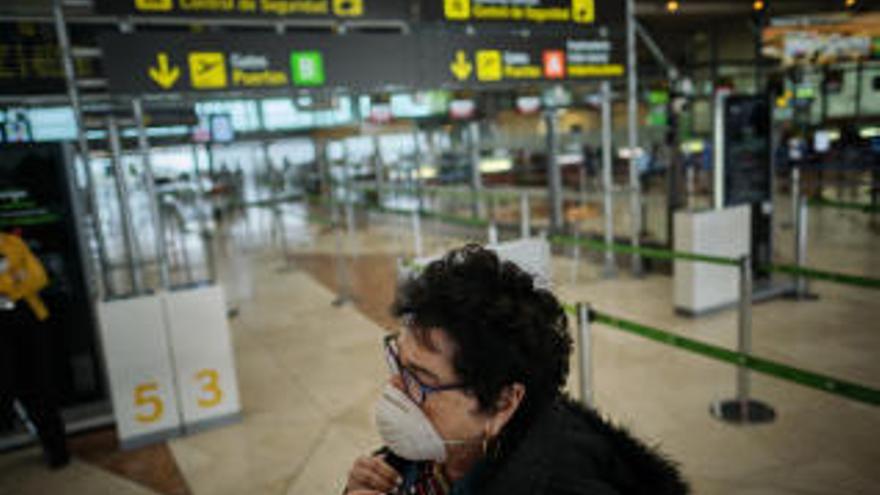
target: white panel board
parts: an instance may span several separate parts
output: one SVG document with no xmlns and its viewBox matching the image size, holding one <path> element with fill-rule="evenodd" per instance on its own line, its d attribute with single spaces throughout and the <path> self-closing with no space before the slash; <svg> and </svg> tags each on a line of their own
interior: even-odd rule
<svg viewBox="0 0 880 495">
<path fill-rule="evenodd" d="M 110 383 L 111 395 L 120 443 L 125 448 L 161 440 L 179 433 L 180 417 L 175 393 L 173 367 L 170 359 L 162 301 L 159 296 L 148 296 L 99 303 L 98 308 L 100 317 L 103 349 Z"/>
<path fill-rule="evenodd" d="M 226 312 L 225 298 L 220 286 L 206 286 L 164 293 L 163 298 L 165 307 L 173 357 L 177 373 L 177 381 L 185 428 L 189 431 L 213 422 L 237 416 L 241 411 L 234 358 Z"/>
<path fill-rule="evenodd" d="M 675 233 L 674 250 L 678 251 L 734 258 L 739 258 L 749 253 L 751 245 L 751 207 L 746 205 L 717 210 L 693 211 L 680 211 L 675 213 L 674 222 Z M 737 302 L 739 297 L 739 272 L 738 267 L 683 260 L 674 260 L 674 302 L 677 310 L 690 314 L 699 314 L 729 306 Z"/>
</svg>

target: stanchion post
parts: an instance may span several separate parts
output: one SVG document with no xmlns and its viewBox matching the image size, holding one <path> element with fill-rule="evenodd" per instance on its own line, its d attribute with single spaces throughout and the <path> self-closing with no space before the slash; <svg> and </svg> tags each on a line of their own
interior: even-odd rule
<svg viewBox="0 0 880 495">
<path fill-rule="evenodd" d="M 111 116 L 107 120 L 109 141 L 112 157 L 111 162 L 114 175 L 120 214 L 123 230 L 123 238 L 126 248 L 126 256 L 132 287 L 132 291 L 136 296 L 144 293 L 144 287 L 140 265 L 142 258 L 136 233 L 134 229 L 131 209 L 129 202 L 130 196 L 124 167 L 122 163 L 122 154 L 119 128 L 115 117 Z"/>
<path fill-rule="evenodd" d="M 736 398 L 713 403 L 710 407 L 711 414 L 726 422 L 741 424 L 761 423 L 770 422 L 775 419 L 775 412 L 770 406 L 750 398 L 751 392 L 749 371 L 745 360 L 751 353 L 752 305 L 753 279 L 751 261 L 751 257 L 747 255 L 740 258 L 739 263 L 740 295 L 738 321 L 738 351 L 741 355 L 740 363 L 737 367 L 736 392 Z"/>
<path fill-rule="evenodd" d="M 574 241 L 572 248 L 573 250 L 573 268 L 571 271 L 571 281 L 572 285 L 576 284 L 578 280 L 581 253 L 579 221 L 573 221 L 572 226 Z"/>
<path fill-rule="evenodd" d="M 414 238 L 414 252 L 416 258 L 421 258 L 423 255 L 423 248 L 422 239 L 421 224 L 420 213 L 417 211 L 412 211 L 412 223 Z"/>
<path fill-rule="evenodd" d="M 279 273 L 288 273 L 293 271 L 292 258 L 290 252 L 283 210 L 281 204 L 275 204 L 271 207 L 274 213 L 276 225 L 278 226 L 278 234 L 281 240 L 281 252 L 283 259 L 283 265 L 276 271 Z"/>
<path fill-rule="evenodd" d="M 482 200 L 482 190 L 483 188 L 480 167 L 480 125 L 478 121 L 474 121 L 468 124 L 470 161 L 471 171 L 472 207 L 472 214 L 474 218 L 478 219 L 484 216 Z"/>
<path fill-rule="evenodd" d="M 795 261 L 798 268 L 803 268 L 806 263 L 808 231 L 808 211 L 806 198 L 801 196 L 798 202 L 798 207 L 796 211 L 796 225 L 795 229 L 796 245 Z M 795 287 L 797 298 L 809 297 L 809 290 L 807 278 L 798 273 L 795 277 Z"/>
<path fill-rule="evenodd" d="M 752 303 L 753 282 L 750 256 L 745 256 L 740 259 L 739 269 L 740 279 L 740 287 L 738 321 L 738 351 L 744 354 L 751 354 L 751 339 L 752 317 L 751 307 Z M 750 378 L 748 369 L 744 366 L 737 366 L 737 398 L 743 408 L 747 407 L 750 391 Z"/>
<path fill-rule="evenodd" d="M 637 252 L 640 245 L 640 236 L 642 228 L 641 195 L 640 178 L 637 161 L 639 157 L 637 152 L 638 146 L 638 77 L 637 72 L 638 64 L 636 30 L 635 0 L 626 0 L 627 24 L 627 81 L 628 103 L 627 107 L 628 119 L 628 146 L 630 151 L 629 166 L 629 190 L 631 225 L 631 245 L 636 251 L 631 256 L 631 269 L 634 276 L 638 277 L 642 276 L 643 268 L 641 256 Z"/>
<path fill-rule="evenodd" d="M 796 227 L 799 203 L 799 199 L 801 195 L 800 172 L 799 167 L 792 166 L 791 170 L 790 183 L 791 203 L 792 221 L 792 225 Z"/>
<path fill-rule="evenodd" d="M 611 89 L 610 82 L 604 80 L 601 84 L 602 92 L 602 102 L 601 106 L 602 120 L 602 161 L 603 165 L 602 172 L 603 194 L 604 234 L 605 251 L 604 256 L 604 277 L 614 277 L 616 271 L 614 255 L 612 250 L 614 225 L 612 191 L 612 135 Z"/>
<path fill-rule="evenodd" d="M 332 303 L 333 306 L 340 307 L 351 301 L 350 293 L 348 285 L 349 281 L 348 271 L 344 257 L 343 248 L 342 233 L 340 227 L 341 222 L 340 219 L 341 214 L 337 207 L 338 203 L 334 203 L 332 213 L 332 223 L 334 231 L 335 241 L 335 258 L 338 293 L 337 297 Z"/>
<path fill-rule="evenodd" d="M 686 168 L 686 207 L 689 209 L 693 209 L 695 206 L 694 202 L 695 188 L 695 167 L 689 164 Z"/>
<path fill-rule="evenodd" d="M 138 147 L 141 154 L 147 196 L 151 215 L 153 219 L 154 239 L 157 261 L 159 269 L 159 285 L 161 289 L 166 290 L 170 289 L 170 280 L 168 262 L 167 247 L 164 236 L 164 224 L 160 209 L 160 199 L 155 186 L 156 182 L 151 160 L 149 143 L 144 120 L 143 104 L 141 98 L 136 98 L 131 101 L 138 137 Z"/>
<path fill-rule="evenodd" d="M 520 195 L 520 225 L 521 237 L 524 239 L 530 237 L 530 205 L 528 193 L 524 191 Z"/>
<path fill-rule="evenodd" d="M 578 337 L 579 377 L 579 390 L 582 403 L 589 406 L 593 406 L 592 359 L 591 323 L 590 318 L 591 309 L 589 304 L 583 303 L 577 303 L 577 313 Z"/>
</svg>

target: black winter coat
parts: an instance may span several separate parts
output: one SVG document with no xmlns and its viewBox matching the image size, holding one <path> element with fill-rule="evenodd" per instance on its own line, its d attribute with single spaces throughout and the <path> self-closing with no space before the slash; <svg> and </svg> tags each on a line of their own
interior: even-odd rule
<svg viewBox="0 0 880 495">
<path fill-rule="evenodd" d="M 536 416 L 524 436 L 501 461 L 489 468 L 479 490 L 480 495 L 628 495 L 633 494 L 674 495 L 687 494 L 689 490 L 674 463 L 633 437 L 623 429 L 615 426 L 604 420 L 594 411 L 584 407 L 569 398 L 563 398 Z"/>
</svg>

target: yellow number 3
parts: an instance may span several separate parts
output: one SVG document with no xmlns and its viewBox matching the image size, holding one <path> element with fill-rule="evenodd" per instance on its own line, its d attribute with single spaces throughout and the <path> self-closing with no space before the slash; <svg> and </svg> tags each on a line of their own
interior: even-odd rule
<svg viewBox="0 0 880 495">
<path fill-rule="evenodd" d="M 198 380 L 203 380 L 207 379 L 207 382 L 203 383 L 201 390 L 206 393 L 210 394 L 210 398 L 199 398 L 197 402 L 200 407 L 207 408 L 215 406 L 221 402 L 223 397 L 223 393 L 218 384 L 219 375 L 217 371 L 213 369 L 203 369 L 195 375 Z"/>
<path fill-rule="evenodd" d="M 135 388 L 134 395 L 135 405 L 139 407 L 144 406 L 151 406 L 152 410 L 149 414 L 136 413 L 135 418 L 138 422 L 145 423 L 151 423 L 160 419 L 163 413 L 164 405 L 160 397 L 157 394 L 159 389 L 158 384 L 154 382 L 139 385 Z"/>
</svg>

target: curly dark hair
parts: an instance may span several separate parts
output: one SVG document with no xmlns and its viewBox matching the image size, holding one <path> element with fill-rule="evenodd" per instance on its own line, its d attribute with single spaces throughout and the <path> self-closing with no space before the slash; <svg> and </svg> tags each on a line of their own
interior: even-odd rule
<svg viewBox="0 0 880 495">
<path fill-rule="evenodd" d="M 466 388 L 477 397 L 481 411 L 493 412 L 504 387 L 514 383 L 524 384 L 526 392 L 516 416 L 529 416 L 560 396 L 568 375 L 572 341 L 568 331 L 568 321 L 563 308 L 551 291 L 535 287 L 533 277 L 510 261 L 501 261 L 495 253 L 476 244 L 470 244 L 447 253 L 442 259 L 428 264 L 422 272 L 404 281 L 399 287 L 392 308 L 392 315 L 405 320 L 421 344 L 430 347 L 429 332 L 435 329 L 443 330 L 456 344 L 453 366 Z"/>
</svg>

